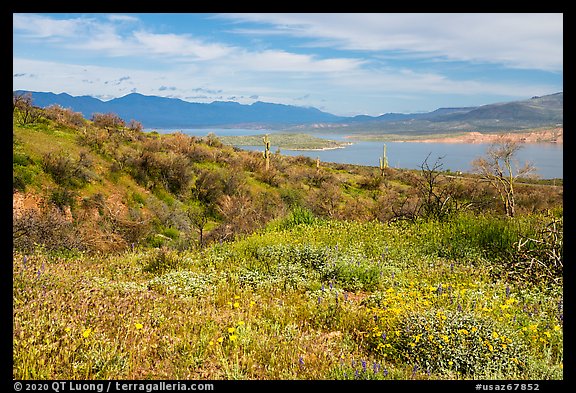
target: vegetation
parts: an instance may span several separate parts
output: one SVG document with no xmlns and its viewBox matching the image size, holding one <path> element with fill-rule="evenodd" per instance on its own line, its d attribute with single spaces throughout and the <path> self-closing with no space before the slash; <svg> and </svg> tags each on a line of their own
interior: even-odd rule
<svg viewBox="0 0 576 393">
<path fill-rule="evenodd" d="M 344 143 L 325 139 L 312 136 L 307 134 L 295 133 L 274 133 L 269 136 L 269 140 L 270 144 L 284 150 L 311 150 L 332 149 L 342 147 L 346 144 Z M 262 141 L 263 135 L 254 135 L 252 136 L 223 136 L 220 138 L 224 144 L 237 146 L 254 146 L 261 145 Z"/>
<path fill-rule="evenodd" d="M 13 133 L 13 379 L 456 379 L 563 379 L 563 223 L 562 186 L 517 181 L 514 188 L 515 215 L 509 218 L 496 190 L 478 175 L 451 176 L 442 171 L 441 162 L 423 163 L 419 171 L 388 168 L 366 167 L 317 162 L 308 158 L 271 154 L 268 171 L 261 152 L 247 152 L 225 145 L 216 137 L 196 138 L 177 133 L 166 135 L 142 132 L 138 122 L 120 123 L 110 114 L 84 119 L 69 110 L 54 107 L 52 112 L 36 108 L 37 120 L 23 122 L 21 109 L 15 106 Z"/>
<path fill-rule="evenodd" d="M 519 177 L 527 177 L 534 169 L 533 165 L 528 163 L 520 168 L 514 168 L 512 160 L 516 153 L 520 147 L 517 142 L 503 138 L 501 141 L 492 145 L 489 149 L 487 154 L 488 158 L 479 158 L 474 160 L 472 164 L 476 171 L 481 174 L 482 179 L 489 182 L 498 192 L 503 203 L 507 215 L 513 217 L 515 213 L 515 185 Z"/>
</svg>

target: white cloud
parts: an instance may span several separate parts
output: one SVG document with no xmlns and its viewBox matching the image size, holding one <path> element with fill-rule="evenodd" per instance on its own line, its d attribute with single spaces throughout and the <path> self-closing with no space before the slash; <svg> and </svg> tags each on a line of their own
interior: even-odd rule
<svg viewBox="0 0 576 393">
<path fill-rule="evenodd" d="M 134 41 L 126 40 L 125 44 L 129 46 L 132 42 L 137 45 L 141 54 L 152 53 L 156 55 L 166 55 L 183 59 L 189 58 L 193 59 L 208 60 L 217 58 L 221 58 L 230 54 L 234 49 L 226 45 L 220 44 L 205 43 L 200 40 L 194 39 L 186 35 L 166 34 L 155 34 L 143 31 L 136 31 L 133 35 Z"/>
<path fill-rule="evenodd" d="M 408 14 L 256 14 L 226 15 L 229 20 L 238 22 L 233 31 L 248 34 L 296 36 L 302 38 L 289 44 L 307 46 L 298 51 L 273 44 L 283 40 L 272 40 L 260 49 L 197 35 L 154 31 L 136 17 L 123 15 L 85 16 L 58 20 L 50 16 L 14 13 L 14 38 L 13 77 L 14 89 L 61 92 L 112 98 L 127 94 L 135 89 L 143 95 L 169 91 L 171 96 L 186 99 L 192 96 L 205 103 L 231 96 L 246 104 L 258 98 L 263 101 L 322 107 L 335 114 L 352 114 L 356 111 L 372 114 L 395 110 L 382 106 L 394 102 L 390 97 L 399 97 L 405 103 L 417 96 L 420 103 L 428 99 L 427 109 L 433 110 L 438 107 L 430 96 L 471 97 L 485 95 L 520 98 L 551 93 L 562 90 L 543 82 L 495 81 L 487 74 L 476 80 L 471 76 L 453 76 L 430 62 L 453 60 L 497 63 L 510 66 L 562 71 L 562 19 L 556 15 Z M 427 60 L 431 67 L 416 69 L 407 62 L 389 60 L 406 60 L 415 58 Z M 43 61 L 26 58 L 40 42 Z M 260 23 L 244 28 L 243 20 Z M 313 51 L 314 46 L 332 49 Z M 27 50 L 20 53 L 15 49 L 21 46 Z M 392 66 L 401 63 L 402 68 Z"/>
<path fill-rule="evenodd" d="M 281 34 L 312 39 L 306 46 L 328 46 L 343 50 L 396 51 L 407 54 L 414 53 L 454 60 L 458 60 L 496 63 L 511 67 L 561 71 L 563 63 L 563 14 L 478 14 L 474 13 L 462 14 L 362 14 L 358 13 L 346 14 L 338 13 L 316 14 L 225 14 L 220 16 L 234 20 L 269 24 L 261 30 L 253 27 L 246 29 L 239 28 L 234 31 L 246 34 Z"/>
<path fill-rule="evenodd" d="M 39 15 L 31 14 L 13 14 L 13 29 L 22 33 L 29 37 L 34 38 L 75 37 L 86 21 L 79 19 L 75 19 L 59 20 Z"/>
</svg>

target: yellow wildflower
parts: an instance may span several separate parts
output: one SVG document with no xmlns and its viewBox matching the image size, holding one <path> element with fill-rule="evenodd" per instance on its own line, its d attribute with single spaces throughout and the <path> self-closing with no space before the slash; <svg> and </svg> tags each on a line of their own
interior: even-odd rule
<svg viewBox="0 0 576 393">
<path fill-rule="evenodd" d="M 233 305 L 234 308 L 239 308 L 240 305 L 239 302 L 235 302 Z"/>
<path fill-rule="evenodd" d="M 234 327 L 230 327 L 229 329 L 228 327 L 228 333 L 234 333 L 235 329 Z"/>
<path fill-rule="evenodd" d="M 245 324 L 245 322 L 243 321 L 238 321 L 237 325 L 238 323 L 238 326 L 241 326 Z"/>
<path fill-rule="evenodd" d="M 84 329 L 83 336 L 84 338 L 88 338 L 90 335 L 92 331 L 92 330 L 93 329 L 89 328 L 85 330 Z"/>
<path fill-rule="evenodd" d="M 237 335 L 232 335 L 229 337 L 231 339 L 229 340 L 233 342 L 237 340 Z"/>
<path fill-rule="evenodd" d="M 141 330 L 143 327 L 144 326 L 140 323 L 135 323 L 135 327 L 137 330 Z"/>
<path fill-rule="evenodd" d="M 224 342 L 223 341 L 223 337 L 220 337 L 216 340 L 220 343 Z"/>
</svg>

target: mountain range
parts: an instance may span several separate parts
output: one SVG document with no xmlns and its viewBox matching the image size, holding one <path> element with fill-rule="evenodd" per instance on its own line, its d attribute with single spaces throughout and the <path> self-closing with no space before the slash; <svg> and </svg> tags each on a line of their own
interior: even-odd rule
<svg viewBox="0 0 576 393">
<path fill-rule="evenodd" d="M 197 128 L 208 127 L 255 128 L 317 129 L 352 132 L 378 131 L 386 133 L 395 132 L 444 132 L 468 130 L 483 131 L 496 131 L 500 129 L 521 129 L 550 126 L 557 126 L 563 124 L 563 92 L 524 100 L 492 104 L 475 107 L 440 108 L 432 112 L 408 114 L 396 113 L 386 113 L 380 116 L 359 115 L 352 117 L 337 116 L 311 107 L 303 107 L 262 102 L 258 102 L 248 105 L 232 102 L 193 103 L 174 98 L 151 96 L 134 93 L 107 101 L 103 101 L 90 96 L 72 96 L 66 93 L 37 92 L 18 90 L 14 94 L 31 93 L 34 106 L 45 107 L 55 104 L 82 113 L 84 117 L 89 118 L 95 113 L 115 113 L 126 121 L 136 120 L 142 123 L 145 128 Z"/>
</svg>

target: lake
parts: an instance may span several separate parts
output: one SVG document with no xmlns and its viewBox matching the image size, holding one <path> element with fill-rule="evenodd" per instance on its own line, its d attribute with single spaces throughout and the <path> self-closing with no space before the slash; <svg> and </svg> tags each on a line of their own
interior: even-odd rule
<svg viewBox="0 0 576 393">
<path fill-rule="evenodd" d="M 433 167 L 437 159 L 441 156 L 442 169 L 446 170 L 467 172 L 471 171 L 471 162 L 478 157 L 484 156 L 490 144 L 395 142 L 385 142 L 387 147 L 387 155 L 389 166 L 396 168 L 419 169 L 424 161 L 428 157 L 428 166 Z M 325 162 L 345 163 L 378 167 L 384 142 L 354 141 L 354 144 L 340 149 L 317 151 L 296 151 L 280 149 L 282 154 L 294 156 L 300 155 L 314 158 L 318 157 Z M 563 144 L 543 143 L 541 144 L 523 144 L 521 149 L 516 153 L 516 163 L 517 167 L 521 166 L 527 161 L 532 163 L 536 168 L 536 172 L 542 179 L 563 178 Z M 180 129 L 178 130 L 156 130 L 161 133 L 180 131 L 185 134 L 196 136 L 205 136 L 211 132 L 218 136 L 251 135 L 280 132 L 271 130 L 235 129 Z M 317 137 L 334 140 L 347 141 L 344 134 L 307 133 Z M 264 146 L 240 146 L 244 149 L 262 151 Z M 271 145 L 271 151 L 276 152 L 277 146 Z"/>
</svg>

